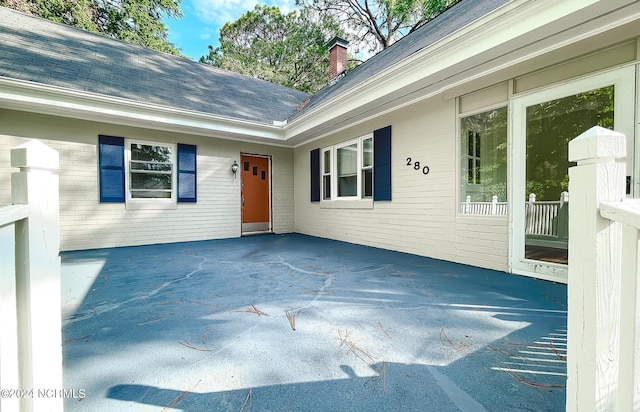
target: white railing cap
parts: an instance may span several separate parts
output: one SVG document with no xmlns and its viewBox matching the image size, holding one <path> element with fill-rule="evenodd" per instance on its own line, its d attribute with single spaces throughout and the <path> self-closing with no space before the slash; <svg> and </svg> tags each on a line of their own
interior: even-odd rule
<svg viewBox="0 0 640 412">
<path fill-rule="evenodd" d="M 625 224 L 640 230 L 640 199 L 624 199 L 623 201 L 617 202 L 602 202 L 599 207 L 601 216 L 607 219 Z"/>
<path fill-rule="evenodd" d="M 569 142 L 569 161 L 574 162 L 578 162 L 586 160 L 602 158 L 621 158 L 626 156 L 626 139 L 624 134 L 598 126 L 594 126 Z"/>
<path fill-rule="evenodd" d="M 59 170 L 59 155 L 57 151 L 36 139 L 33 139 L 23 144 L 11 149 L 11 166 L 21 168 L 29 168 L 49 170 Z"/>
</svg>

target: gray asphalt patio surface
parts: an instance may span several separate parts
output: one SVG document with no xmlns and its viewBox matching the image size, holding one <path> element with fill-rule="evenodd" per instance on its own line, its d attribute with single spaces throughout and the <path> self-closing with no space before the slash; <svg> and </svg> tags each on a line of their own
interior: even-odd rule
<svg viewBox="0 0 640 412">
<path fill-rule="evenodd" d="M 566 286 L 407 254 L 296 234 L 255 236 L 233 239 L 62 253 L 64 389 L 85 389 L 86 398 L 65 400 L 65 411 L 321 411 L 564 411 L 566 374 Z"/>
</svg>

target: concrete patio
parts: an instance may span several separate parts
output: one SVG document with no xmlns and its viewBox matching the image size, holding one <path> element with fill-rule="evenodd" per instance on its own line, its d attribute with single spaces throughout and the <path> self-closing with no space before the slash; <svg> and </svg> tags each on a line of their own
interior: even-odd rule
<svg viewBox="0 0 640 412">
<path fill-rule="evenodd" d="M 86 397 L 65 400 L 66 411 L 262 411 L 564 411 L 566 374 L 566 286 L 427 258 L 295 234 L 257 236 L 223 240 L 62 253 L 62 271 L 64 388 L 83 389 Z"/>
</svg>

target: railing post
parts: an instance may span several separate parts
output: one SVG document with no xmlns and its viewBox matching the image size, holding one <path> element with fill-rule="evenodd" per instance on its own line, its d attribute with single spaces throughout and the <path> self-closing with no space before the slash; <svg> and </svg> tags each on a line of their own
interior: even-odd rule
<svg viewBox="0 0 640 412">
<path fill-rule="evenodd" d="M 491 213 L 492 215 L 496 215 L 497 213 L 497 209 L 498 197 L 497 195 L 493 195 L 492 200 Z"/>
<path fill-rule="evenodd" d="M 591 411 L 618 410 L 617 400 L 619 367 L 620 275 L 621 264 L 619 254 L 621 234 L 620 224 L 611 222 L 601 217 L 598 210 L 599 204 L 604 201 L 620 201 L 625 195 L 625 164 L 616 163 L 616 159 L 625 156 L 625 135 L 599 127 L 593 127 L 569 143 L 569 160 L 578 164 L 569 169 L 569 181 L 572 200 L 569 204 L 569 251 L 568 306 L 567 411 Z"/>
<path fill-rule="evenodd" d="M 535 216 L 536 211 L 535 208 L 536 195 L 533 193 L 529 193 L 528 201 L 525 206 L 525 234 L 537 234 L 536 230 L 533 226 L 536 221 Z"/>
<path fill-rule="evenodd" d="M 560 197 L 560 203 L 558 207 L 556 216 L 553 227 L 554 233 L 559 239 L 566 240 L 568 241 L 568 223 L 569 215 L 568 210 L 569 196 L 569 192 L 563 191 Z"/>
<path fill-rule="evenodd" d="M 39 141 L 32 140 L 11 150 L 11 166 L 21 170 L 11 175 L 13 204 L 29 204 L 28 219 L 16 223 L 16 300 L 17 304 L 20 378 L 20 388 L 14 389 L 33 390 L 33 395 L 21 400 L 21 411 L 63 411 L 62 396 L 39 396 L 38 390 L 62 390 L 61 309 L 59 243 L 59 178 L 57 172 L 59 168 L 59 156 L 57 152 Z"/>
</svg>

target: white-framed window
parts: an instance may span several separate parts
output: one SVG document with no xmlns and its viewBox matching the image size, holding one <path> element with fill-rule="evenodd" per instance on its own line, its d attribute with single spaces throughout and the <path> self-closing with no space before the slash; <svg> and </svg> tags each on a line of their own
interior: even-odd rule
<svg viewBox="0 0 640 412">
<path fill-rule="evenodd" d="M 172 144 L 128 139 L 118 136 L 98 135 L 98 146 L 99 199 L 100 203 L 126 203 L 127 208 L 173 209 L 177 207 L 177 203 L 197 203 L 197 149 L 195 145 L 183 143 Z"/>
<path fill-rule="evenodd" d="M 327 147 L 322 150 L 322 201 L 337 200 L 354 200 L 372 198 L 373 194 L 373 136 L 369 134 L 358 138 Z"/>
<path fill-rule="evenodd" d="M 362 195 L 363 198 L 372 198 L 373 194 L 373 136 L 362 138 L 362 149 L 361 153 L 362 159 L 361 163 Z"/>
<path fill-rule="evenodd" d="M 466 214 L 486 214 L 480 211 L 485 203 L 490 204 L 495 201 L 506 204 L 507 194 L 507 108 L 502 106 L 497 108 L 465 116 L 460 118 L 461 136 L 461 199 L 463 203 L 462 212 Z"/>
<path fill-rule="evenodd" d="M 133 204 L 139 203 L 176 204 L 177 177 L 176 168 L 176 146 L 172 144 L 126 139 L 125 144 L 125 173 L 126 201 Z"/>
<path fill-rule="evenodd" d="M 331 174 L 332 166 L 332 152 L 331 148 L 327 148 L 322 151 L 322 200 L 331 200 L 331 188 L 332 172 Z"/>
</svg>

